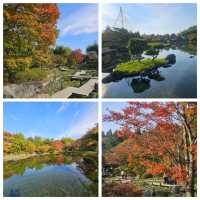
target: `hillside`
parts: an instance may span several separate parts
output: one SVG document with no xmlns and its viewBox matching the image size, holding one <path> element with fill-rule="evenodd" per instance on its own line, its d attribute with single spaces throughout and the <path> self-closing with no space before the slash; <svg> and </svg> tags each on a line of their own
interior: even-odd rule
<svg viewBox="0 0 200 200">
<path fill-rule="evenodd" d="M 186 40 L 191 43 L 196 43 L 197 41 L 197 26 L 194 26 L 190 27 L 188 29 L 184 30 L 179 33 L 178 32 L 178 36 L 184 38 L 182 39 Z"/>
<path fill-rule="evenodd" d="M 79 139 L 74 142 L 74 144 L 72 144 L 73 148 L 77 150 L 84 151 L 96 151 L 97 153 L 98 147 L 98 127 L 96 124 L 96 126 L 92 128 L 84 135 Z"/>
</svg>

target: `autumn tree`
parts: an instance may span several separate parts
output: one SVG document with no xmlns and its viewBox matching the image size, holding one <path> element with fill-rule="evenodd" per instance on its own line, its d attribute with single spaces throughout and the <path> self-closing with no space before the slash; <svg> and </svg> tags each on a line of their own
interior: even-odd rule
<svg viewBox="0 0 200 200">
<path fill-rule="evenodd" d="M 121 127 L 118 131 L 118 137 L 129 137 L 122 145 L 115 147 L 109 156 L 109 160 L 121 159 L 120 162 L 124 161 L 127 162 L 130 167 L 139 166 L 141 169 L 144 168 L 147 174 L 156 175 L 168 174 L 174 180 L 185 185 L 186 192 L 186 196 L 194 196 L 195 190 L 195 176 L 197 167 L 196 164 L 196 147 L 197 143 L 196 124 L 196 111 L 197 113 L 196 103 L 171 103 L 173 102 L 163 103 L 156 102 L 148 103 L 142 103 L 130 102 L 121 112 L 109 111 L 109 114 L 104 116 L 104 120 L 107 121 L 116 122 Z"/>
<path fill-rule="evenodd" d="M 27 140 L 26 145 L 26 149 L 25 147 L 26 152 L 30 153 L 34 153 L 36 149 L 36 147 L 33 141 L 29 140 Z"/>
<path fill-rule="evenodd" d="M 53 149 L 56 151 L 61 152 L 64 146 L 63 142 L 59 140 L 56 140 L 52 142 Z"/>
<path fill-rule="evenodd" d="M 50 62 L 51 56 L 51 52 L 50 48 L 54 43 L 57 36 L 57 32 L 56 25 L 59 14 L 56 4 L 33 4 L 15 3 L 10 4 L 4 4 L 3 13 L 4 20 L 3 24 L 4 42 L 4 72 L 8 73 L 9 79 L 12 79 L 14 75 L 17 71 L 25 70 L 32 66 L 41 66 Z"/>
<path fill-rule="evenodd" d="M 84 60 L 85 56 L 83 55 L 81 50 L 79 49 L 72 51 L 70 58 L 71 64 L 81 64 Z"/>
<path fill-rule="evenodd" d="M 65 137 L 60 140 L 63 142 L 63 143 L 65 147 L 67 147 L 71 146 L 71 145 L 75 140 L 71 138 L 67 138 Z"/>
</svg>

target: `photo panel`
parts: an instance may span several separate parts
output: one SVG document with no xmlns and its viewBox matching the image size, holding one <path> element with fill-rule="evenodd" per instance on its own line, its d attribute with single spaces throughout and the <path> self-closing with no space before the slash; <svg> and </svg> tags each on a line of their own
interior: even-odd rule
<svg viewBox="0 0 200 200">
<path fill-rule="evenodd" d="M 102 106 L 102 115 L 103 120 L 102 131 L 102 195 L 104 197 L 184 197 L 197 196 L 197 102 L 159 102 L 104 102 Z"/>
<path fill-rule="evenodd" d="M 197 98 L 197 4 L 192 3 L 119 3 L 102 4 L 102 94 L 102 98 Z"/>
<path fill-rule="evenodd" d="M 98 196 L 98 102 L 4 102 L 3 147 L 3 196 L 6 197 L 94 197 Z"/>
<path fill-rule="evenodd" d="M 83 3 L 5 3 L 3 6 L 3 48 L 4 46 L 3 55 L 4 83 L 3 90 L 4 98 L 82 98 L 98 98 L 98 4 L 92 3 L 85 4 Z"/>
</svg>

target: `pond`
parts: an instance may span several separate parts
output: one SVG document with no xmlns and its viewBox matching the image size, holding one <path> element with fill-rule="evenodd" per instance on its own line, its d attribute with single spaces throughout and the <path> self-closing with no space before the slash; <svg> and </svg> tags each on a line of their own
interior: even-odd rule
<svg viewBox="0 0 200 200">
<path fill-rule="evenodd" d="M 196 55 L 192 52 L 185 48 L 180 49 L 176 48 L 174 49 L 170 48 L 161 50 L 158 57 L 165 57 L 170 54 L 176 54 L 176 63 L 168 67 L 161 67 L 148 76 L 142 77 L 137 76 L 125 77 L 119 80 L 112 78 L 108 81 L 103 81 L 103 97 L 106 98 L 196 98 L 197 94 L 197 60 Z M 109 76 L 109 73 L 104 73 L 103 77 Z M 147 55 L 143 57 L 148 57 Z"/>
<path fill-rule="evenodd" d="M 88 166 L 85 165 L 83 159 L 80 157 L 73 157 L 61 155 L 48 155 L 46 156 L 37 156 L 22 160 L 14 161 L 4 162 L 4 181 L 3 183 L 4 187 L 3 191 L 5 196 L 24 196 L 28 197 L 49 196 L 61 197 L 62 196 L 97 196 L 98 187 L 97 178 L 97 170 L 93 169 L 88 169 Z M 88 174 L 89 170 L 93 172 L 93 174 Z"/>
</svg>

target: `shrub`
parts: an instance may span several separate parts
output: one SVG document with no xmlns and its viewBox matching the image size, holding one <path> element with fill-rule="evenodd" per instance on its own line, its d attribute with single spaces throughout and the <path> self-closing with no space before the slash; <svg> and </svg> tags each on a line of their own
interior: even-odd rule
<svg viewBox="0 0 200 200">
<path fill-rule="evenodd" d="M 18 72 L 15 74 L 15 81 L 18 83 L 33 81 L 40 81 L 45 79 L 47 75 L 46 71 L 45 71 L 40 68 L 30 68 L 32 69 L 28 69 L 24 71 Z"/>
<path fill-rule="evenodd" d="M 130 183 L 108 183 L 103 186 L 103 196 L 118 197 L 138 197 L 143 196 L 143 195 L 142 191 L 137 188 L 134 184 Z"/>
</svg>

